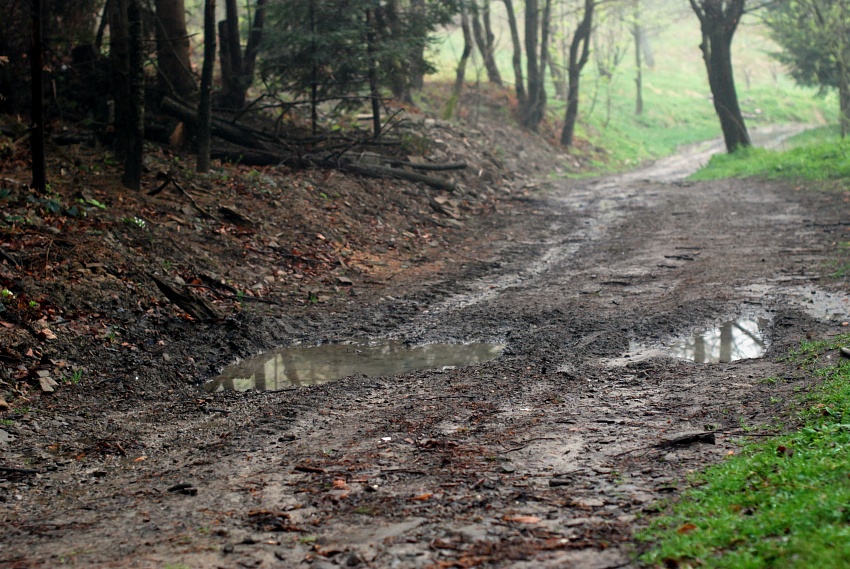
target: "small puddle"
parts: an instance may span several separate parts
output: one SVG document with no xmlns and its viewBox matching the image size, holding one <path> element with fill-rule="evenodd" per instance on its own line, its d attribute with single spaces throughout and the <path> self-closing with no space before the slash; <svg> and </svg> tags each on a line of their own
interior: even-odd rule
<svg viewBox="0 0 850 569">
<path fill-rule="evenodd" d="M 740 318 L 735 320 L 726 321 L 720 327 L 705 331 L 670 346 L 668 353 L 675 357 L 686 359 L 699 363 L 731 362 L 736 360 L 760 357 L 766 351 L 767 343 L 764 333 L 770 321 L 763 318 Z"/>
<path fill-rule="evenodd" d="M 203 387 L 209 392 L 228 390 L 243 391 L 251 389 L 264 390 L 274 390 L 295 386 L 316 385 L 355 375 L 364 375 L 371 377 L 395 375 L 423 369 L 438 369 L 446 367 L 461 367 L 484 363 L 498 357 L 504 349 L 504 345 L 484 343 L 462 344 L 434 344 L 411 347 L 396 339 L 377 342 L 357 342 L 306 347 L 285 348 L 250 358 L 226 368 L 222 374 Z"/>
</svg>

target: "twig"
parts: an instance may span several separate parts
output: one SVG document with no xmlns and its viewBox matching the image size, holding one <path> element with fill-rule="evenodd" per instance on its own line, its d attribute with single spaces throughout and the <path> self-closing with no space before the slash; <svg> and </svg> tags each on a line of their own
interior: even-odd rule
<svg viewBox="0 0 850 569">
<path fill-rule="evenodd" d="M 191 203 L 199 212 L 208 217 L 217 221 L 221 221 L 218 217 L 206 211 L 199 206 L 192 195 L 179 184 L 176 180 L 172 180 L 173 185 L 184 195 L 189 199 Z"/>
<path fill-rule="evenodd" d="M 37 474 L 42 472 L 36 469 L 19 468 L 11 467 L 0 466 L 0 472 L 14 473 L 21 474 Z"/>
</svg>

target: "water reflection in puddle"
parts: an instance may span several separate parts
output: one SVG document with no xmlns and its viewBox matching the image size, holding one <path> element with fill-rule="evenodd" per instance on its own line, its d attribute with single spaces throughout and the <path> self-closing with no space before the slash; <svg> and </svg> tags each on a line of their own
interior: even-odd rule
<svg viewBox="0 0 850 569">
<path fill-rule="evenodd" d="M 670 355 L 700 363 L 728 362 L 743 359 L 760 357 L 768 346 L 764 336 L 764 332 L 770 322 L 766 319 L 741 318 L 724 322 L 720 327 L 700 333 L 672 345 L 669 349 Z"/>
<path fill-rule="evenodd" d="M 358 374 L 374 377 L 401 374 L 416 370 L 466 366 L 483 363 L 499 356 L 504 349 L 503 345 L 482 343 L 464 344 L 438 344 L 410 347 L 397 340 L 376 342 L 360 342 L 280 349 L 248 359 L 226 368 L 221 375 L 205 385 L 205 389 L 210 392 L 226 390 L 244 391 L 249 389 L 274 390 L 294 386 L 315 385 Z"/>
</svg>

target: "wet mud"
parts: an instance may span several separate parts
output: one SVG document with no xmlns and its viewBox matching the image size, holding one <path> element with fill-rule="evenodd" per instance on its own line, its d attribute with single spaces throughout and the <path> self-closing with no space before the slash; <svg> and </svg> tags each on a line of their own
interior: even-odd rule
<svg viewBox="0 0 850 569">
<path fill-rule="evenodd" d="M 847 281 L 833 269 L 845 232 L 844 195 L 760 180 L 684 183 L 680 176 L 645 172 L 598 180 L 558 181 L 552 190 L 512 204 L 512 213 L 483 221 L 465 244 L 446 252 L 447 262 L 440 271 L 400 277 L 332 311 L 309 307 L 214 325 L 173 324 L 169 334 L 189 333 L 191 346 L 164 347 L 154 356 L 139 355 L 138 373 L 106 379 L 112 395 L 99 410 L 76 406 L 72 397 L 16 420 L 0 441 L 8 459 L 25 459 L 39 474 L 6 477 L 2 483 L 0 565 L 10 567 L 376 567 L 568 567 L 607 568 L 636 566 L 633 532 L 687 486 L 687 474 L 739 451 L 747 427 L 795 423 L 787 402 L 819 381 L 783 357 L 803 338 L 839 334 L 848 318 Z M 267 365 L 298 369 L 298 384 L 289 375 L 271 391 L 252 390 L 220 390 L 203 385 L 238 360 L 277 348 L 343 342 L 351 338 L 398 339 L 408 346 L 455 344 L 505 346 L 496 359 L 454 363 L 443 354 L 415 370 L 393 368 L 307 372 L 278 352 Z M 697 338 L 731 357 L 691 358 Z M 685 433 L 715 432 L 714 443 L 673 444 Z M 687 356 L 671 348 L 688 337 Z"/>
</svg>

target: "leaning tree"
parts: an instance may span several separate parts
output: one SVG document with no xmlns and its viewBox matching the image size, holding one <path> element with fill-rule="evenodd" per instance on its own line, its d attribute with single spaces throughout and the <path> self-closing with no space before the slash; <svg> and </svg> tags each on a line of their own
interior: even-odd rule
<svg viewBox="0 0 850 569">
<path fill-rule="evenodd" d="M 731 46 L 734 34 L 745 11 L 746 0 L 689 0 L 692 8 L 700 22 L 702 37 L 701 49 L 706 67 L 716 113 L 719 119 L 727 151 L 731 153 L 737 149 L 751 144 L 739 104 L 735 85 L 731 53 Z"/>
</svg>

